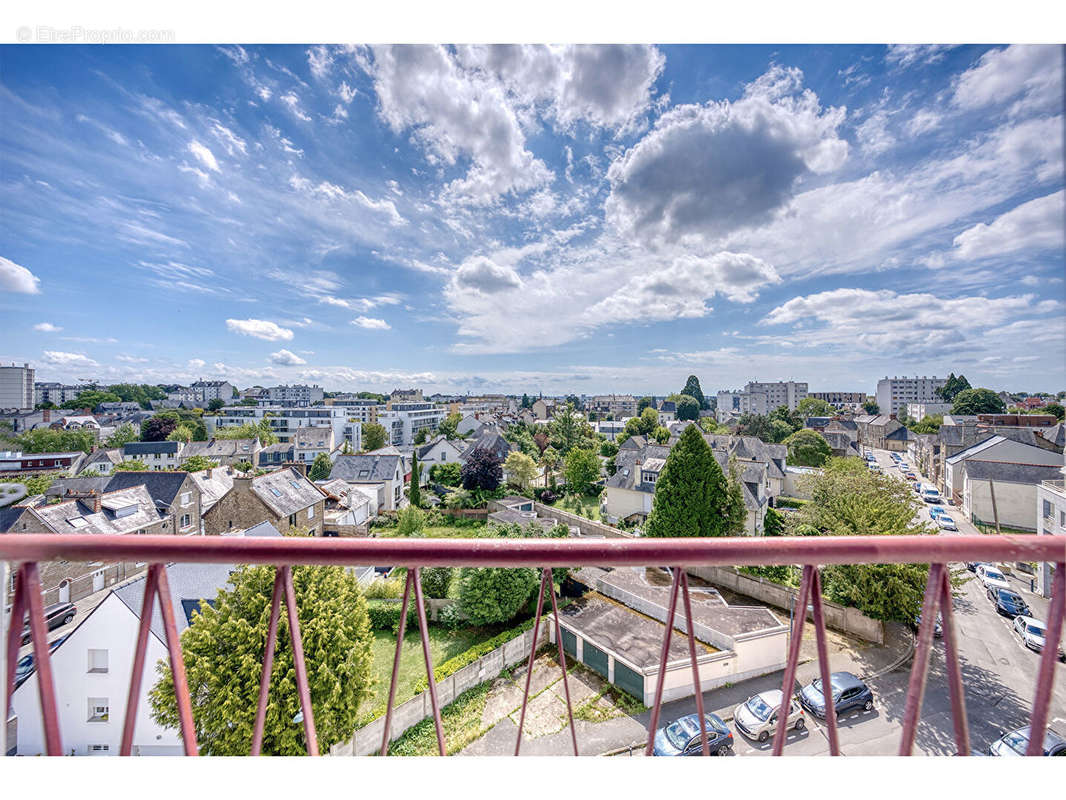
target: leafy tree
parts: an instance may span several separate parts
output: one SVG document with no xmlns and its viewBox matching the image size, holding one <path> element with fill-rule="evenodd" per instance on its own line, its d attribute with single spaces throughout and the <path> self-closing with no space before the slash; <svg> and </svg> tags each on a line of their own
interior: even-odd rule
<svg viewBox="0 0 1066 800">
<path fill-rule="evenodd" d="M 613 442 L 608 440 L 601 443 L 600 450 L 600 455 L 606 458 L 610 458 L 616 456 L 618 452 L 618 446 Z"/>
<path fill-rule="evenodd" d="M 190 472 L 197 472 L 206 469 L 210 469 L 219 466 L 218 462 L 212 461 L 201 455 L 194 455 L 183 461 L 181 465 L 182 470 Z"/>
<path fill-rule="evenodd" d="M 533 402 L 526 393 L 523 393 L 522 400 L 521 398 L 520 408 L 525 409 L 531 408 Z"/>
<path fill-rule="evenodd" d="M 113 433 L 105 440 L 104 444 L 108 447 L 112 448 L 121 447 L 126 444 L 131 442 L 135 442 L 139 440 L 139 433 L 131 423 L 124 423 L 115 429 Z"/>
<path fill-rule="evenodd" d="M 421 467 L 418 463 L 417 454 L 417 450 L 412 453 L 411 476 L 409 491 L 409 500 L 412 506 L 417 508 L 421 506 L 421 490 L 420 483 Z"/>
<path fill-rule="evenodd" d="M 557 411 L 549 427 L 549 432 L 551 443 L 563 456 L 575 447 L 587 447 L 596 439 L 589 424 L 575 409 L 574 404 L 568 402 L 565 407 Z"/>
<path fill-rule="evenodd" d="M 434 599 L 442 599 L 446 598 L 454 573 L 454 567 L 426 567 L 421 569 L 420 576 L 423 593 L 426 597 Z"/>
<path fill-rule="evenodd" d="M 463 488 L 457 488 L 446 495 L 443 502 L 445 507 L 449 509 L 457 509 L 469 507 L 472 500 L 471 494 Z"/>
<path fill-rule="evenodd" d="M 771 441 L 775 443 L 783 442 L 795 432 L 792 426 L 780 419 L 770 419 L 771 437 Z"/>
<path fill-rule="evenodd" d="M 654 397 L 649 396 L 645 396 L 639 399 L 637 407 L 637 412 L 638 416 L 643 413 L 644 409 L 649 408 L 655 409 Z"/>
<path fill-rule="evenodd" d="M 764 535 L 770 537 L 784 536 L 785 532 L 785 520 L 783 515 L 779 512 L 772 508 L 767 508 L 764 520 Z"/>
<path fill-rule="evenodd" d="M 741 497 L 738 505 L 736 492 L 730 492 L 729 483 L 697 426 L 687 426 L 670 452 L 657 481 L 652 510 L 644 529 L 644 535 L 655 537 L 727 536 L 739 534 L 742 530 L 746 511 Z"/>
<path fill-rule="evenodd" d="M 68 430 L 45 428 L 39 428 L 22 432 L 15 439 L 19 448 L 25 453 L 69 452 L 78 451 L 89 453 L 96 441 L 92 432 L 84 429 L 76 430 Z"/>
<path fill-rule="evenodd" d="M 430 480 L 437 483 L 447 486 L 459 486 L 461 479 L 461 468 L 459 462 L 451 462 L 442 464 L 434 464 L 430 469 Z"/>
<path fill-rule="evenodd" d="M 399 535 L 407 537 L 416 535 L 420 533 L 424 527 L 426 522 L 426 513 L 413 504 L 402 508 L 397 513 L 397 531 Z"/>
<path fill-rule="evenodd" d="M 421 428 L 416 434 L 414 438 L 413 444 L 418 445 L 425 444 L 429 436 L 429 428 Z"/>
<path fill-rule="evenodd" d="M 159 385 L 145 384 L 115 384 L 109 387 L 109 391 L 118 396 L 122 402 L 138 402 L 144 410 L 150 408 L 151 401 L 165 399 L 167 394 Z"/>
<path fill-rule="evenodd" d="M 511 477 L 511 481 L 523 491 L 528 490 L 532 482 L 538 476 L 538 468 L 533 458 L 525 453 L 516 451 L 509 454 L 504 464 L 504 469 Z"/>
<path fill-rule="evenodd" d="M 945 385 L 935 390 L 934 394 L 938 395 L 944 402 L 951 402 L 962 392 L 972 388 L 968 380 L 963 375 L 955 376 L 954 373 L 950 373 Z M 970 413 L 968 412 L 953 412 L 956 413 Z"/>
<path fill-rule="evenodd" d="M 208 411 L 217 411 L 223 408 L 226 404 L 224 400 L 220 398 L 216 398 L 209 401 L 208 406 Z"/>
<path fill-rule="evenodd" d="M 332 463 L 328 454 L 323 452 L 318 454 L 315 458 L 312 464 L 308 474 L 309 479 L 313 481 L 325 480 L 329 478 L 332 468 Z"/>
<path fill-rule="evenodd" d="M 459 589 L 459 610 L 475 625 L 485 625 L 507 622 L 519 612 L 529 599 L 538 581 L 537 570 L 526 568 L 461 568 L 458 573 Z M 530 531 L 518 525 L 510 526 L 490 525 L 477 535 L 487 537 L 539 535 L 539 531 Z"/>
<path fill-rule="evenodd" d="M 131 460 L 123 461 L 113 467 L 111 471 L 148 471 L 149 467 L 142 461 L 138 459 L 133 459 Z"/>
<path fill-rule="evenodd" d="M 587 450 L 579 448 L 573 448 L 565 457 L 565 474 L 568 486 L 573 491 L 585 494 L 590 492 L 594 483 L 600 478 L 601 467 L 599 458 L 594 450 Z"/>
<path fill-rule="evenodd" d="M 746 413 L 738 417 L 736 435 L 744 435 L 756 437 L 766 442 L 772 442 L 774 433 L 768 416 Z"/>
<path fill-rule="evenodd" d="M 557 469 L 560 462 L 559 452 L 549 445 L 541 454 L 540 463 L 545 469 L 548 482 L 554 487 L 555 483 L 554 470 Z"/>
<path fill-rule="evenodd" d="M 694 398 L 699 405 L 700 410 L 708 408 L 706 399 L 702 391 L 699 380 L 696 375 L 690 375 L 687 379 L 685 386 L 681 393 L 684 396 L 689 396 Z"/>
<path fill-rule="evenodd" d="M 682 395 L 676 403 L 676 418 L 679 420 L 697 420 L 699 416 L 700 405 L 697 399 L 688 395 Z"/>
<path fill-rule="evenodd" d="M 163 412 L 141 422 L 141 440 L 146 442 L 153 441 L 165 441 L 170 434 L 178 427 L 179 420 L 176 414 L 169 414 Z"/>
<path fill-rule="evenodd" d="M 832 454 L 832 450 L 824 436 L 816 431 L 808 429 L 803 429 L 790 435 L 784 442 L 788 447 L 788 462 L 793 465 L 815 467 L 821 467 Z"/>
<path fill-rule="evenodd" d="M 790 429 L 790 433 L 798 430 L 804 427 L 804 416 L 797 410 L 791 410 L 785 405 L 780 405 L 768 414 L 770 421 L 781 421 L 788 425 Z"/>
<path fill-rule="evenodd" d="M 191 442 L 193 438 L 193 431 L 185 424 L 181 422 L 166 438 L 167 441 Z"/>
<path fill-rule="evenodd" d="M 523 453 L 531 457 L 539 456 L 540 451 L 538 446 L 534 440 L 530 429 L 523 423 L 519 423 L 511 426 L 504 434 L 504 438 L 518 446 L 519 450 Z"/>
<path fill-rule="evenodd" d="M 53 402 L 49 401 L 43 401 L 45 402 L 35 404 L 34 410 L 48 410 L 58 408 Z"/>
<path fill-rule="evenodd" d="M 1003 400 L 992 390 L 985 388 L 972 389 L 967 387 L 954 396 L 952 408 L 952 414 L 961 415 L 972 415 L 986 413 L 1003 413 L 1005 406 Z"/>
<path fill-rule="evenodd" d="M 450 441 L 458 437 L 457 427 L 462 419 L 462 415 L 456 412 L 447 416 L 438 426 L 437 433 L 444 436 Z"/>
<path fill-rule="evenodd" d="M 387 433 L 384 427 L 377 423 L 367 423 L 362 426 L 362 442 L 364 451 L 371 451 L 379 449 L 385 446 Z"/>
<path fill-rule="evenodd" d="M 652 438 L 660 445 L 665 445 L 668 441 L 670 437 L 670 431 L 666 427 L 658 426 L 651 434 Z"/>
<path fill-rule="evenodd" d="M 716 420 L 713 417 L 708 416 L 704 417 L 701 417 L 698 422 L 701 428 L 705 433 L 712 434 L 718 433 L 722 428 Z"/>
<path fill-rule="evenodd" d="M 906 426 L 910 430 L 918 434 L 932 434 L 938 432 L 943 422 L 943 416 L 939 414 L 934 415 L 926 415 L 921 421 L 908 420 Z"/>
<path fill-rule="evenodd" d="M 50 472 L 25 475 L 17 475 L 3 478 L 4 482 L 19 483 L 23 484 L 27 490 L 27 496 L 33 496 L 45 493 L 57 479 L 66 477 L 65 472 Z"/>
<path fill-rule="evenodd" d="M 1066 415 L 1066 408 L 1058 402 L 1051 402 L 1041 409 L 1039 410 L 1043 413 L 1054 415 L 1058 420 L 1062 421 Z"/>
<path fill-rule="evenodd" d="M 803 419 L 810 417 L 825 416 L 832 416 L 836 413 L 836 409 L 826 401 L 819 398 L 811 397 L 805 397 L 798 402 L 796 410 Z"/>
<path fill-rule="evenodd" d="M 878 404 L 872 400 L 868 400 L 863 403 L 863 408 L 867 414 L 872 415 L 876 415 L 880 413 L 880 409 Z"/>
<path fill-rule="evenodd" d="M 252 463 L 246 460 L 241 461 L 237 462 L 233 465 L 234 469 L 240 472 L 247 472 L 252 471 L 253 467 Z"/>
<path fill-rule="evenodd" d="M 468 490 L 483 489 L 491 491 L 498 488 L 503 478 L 503 473 L 501 461 L 494 453 L 484 448 L 477 448 L 461 467 L 462 487 Z"/>
<path fill-rule="evenodd" d="M 95 408 L 104 402 L 118 402 L 122 399 L 114 392 L 91 389 L 80 392 L 76 397 L 61 404 L 59 408 L 66 409 L 78 409 L 87 408 L 91 410 Z"/>
<path fill-rule="evenodd" d="M 271 427 L 268 419 L 264 418 L 257 424 L 248 423 L 238 426 L 217 427 L 214 435 L 216 439 L 249 439 L 258 438 L 261 444 L 265 446 L 278 443 L 278 438 Z"/>
<path fill-rule="evenodd" d="M 194 725 L 201 752 L 206 755 L 247 755 L 252 738 L 275 571 L 268 566 L 241 566 L 231 576 L 232 589 L 220 589 L 214 605 L 202 604 L 193 617 L 193 624 L 182 634 L 181 643 L 193 708 Z M 324 752 L 335 743 L 350 737 L 357 724 L 360 705 L 369 695 L 372 678 L 372 634 L 365 600 L 354 576 L 340 566 L 294 566 L 293 580 L 313 711 L 320 749 Z M 286 613 L 280 614 L 262 748 L 265 754 L 296 756 L 307 752 L 303 726 L 291 721 L 300 708 Z M 172 678 L 167 662 L 160 660 L 157 670 L 162 677 L 149 694 L 152 717 L 158 724 L 174 729 L 180 728 Z"/>
</svg>

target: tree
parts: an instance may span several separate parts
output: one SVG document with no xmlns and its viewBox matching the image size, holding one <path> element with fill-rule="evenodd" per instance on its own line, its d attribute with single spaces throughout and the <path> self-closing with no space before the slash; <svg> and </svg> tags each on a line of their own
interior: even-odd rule
<svg viewBox="0 0 1066 800">
<path fill-rule="evenodd" d="M 779 512 L 772 508 L 767 508 L 764 520 L 764 535 L 770 537 L 784 536 L 785 532 L 785 520 L 783 515 Z"/>
<path fill-rule="evenodd" d="M 906 427 L 910 430 L 918 434 L 932 434 L 938 432 L 943 422 L 943 416 L 939 414 L 935 415 L 926 415 L 921 421 L 915 421 L 911 420 L 906 423 Z"/>
<path fill-rule="evenodd" d="M 788 447 L 788 463 L 799 466 L 821 467 L 832 454 L 832 450 L 824 436 L 816 431 L 808 429 L 801 429 L 783 441 Z"/>
<path fill-rule="evenodd" d="M 618 452 L 618 445 L 609 440 L 603 441 L 600 446 L 600 454 L 602 457 L 609 458 L 616 456 Z"/>
<path fill-rule="evenodd" d="M 182 470 L 190 472 L 197 472 L 206 469 L 210 469 L 219 466 L 218 462 L 212 461 L 201 455 L 194 455 L 183 461 L 181 465 Z"/>
<path fill-rule="evenodd" d="M 712 417 L 706 416 L 700 418 L 698 422 L 701 428 L 705 433 L 712 434 L 718 433 L 721 429 L 721 425 Z"/>
<path fill-rule="evenodd" d="M 220 398 L 216 398 L 209 401 L 208 406 L 208 411 L 217 411 L 223 408 L 226 404 L 224 400 Z"/>
<path fill-rule="evenodd" d="M 780 405 L 768 414 L 771 423 L 776 420 L 783 422 L 789 426 L 790 432 L 794 432 L 804 427 L 804 418 L 798 410 L 791 410 L 785 405 Z"/>
<path fill-rule="evenodd" d="M 560 459 L 559 452 L 549 445 L 541 454 L 540 463 L 545 469 L 548 482 L 554 487 L 555 481 L 553 473 L 558 466 Z"/>
<path fill-rule="evenodd" d="M 538 468 L 533 458 L 525 453 L 516 451 L 509 454 L 504 464 L 504 469 L 511 478 L 511 482 L 523 491 L 527 491 L 538 474 Z"/>
<path fill-rule="evenodd" d="M 447 440 L 452 440 L 458 437 L 457 427 L 462 419 L 462 415 L 456 412 L 447 416 L 438 426 L 437 433 L 444 436 Z"/>
<path fill-rule="evenodd" d="M 682 396 L 689 396 L 694 398 L 697 402 L 700 409 L 705 409 L 708 407 L 706 399 L 702 391 L 699 380 L 696 375 L 690 375 L 687 379 L 684 389 L 681 391 Z M 681 419 L 680 415 L 678 418 Z"/>
<path fill-rule="evenodd" d="M 863 408 L 867 414 L 872 415 L 876 415 L 880 413 L 880 409 L 878 404 L 872 400 L 868 400 L 863 403 Z"/>
<path fill-rule="evenodd" d="M 15 439 L 20 449 L 25 453 L 71 452 L 75 451 L 91 452 L 95 439 L 92 432 L 86 429 L 74 430 L 68 430 L 45 428 L 39 428 L 22 432 Z"/>
<path fill-rule="evenodd" d="M 93 389 L 80 392 L 76 397 L 61 404 L 59 408 L 66 409 L 78 409 L 87 408 L 91 410 L 95 408 L 104 402 L 117 402 L 122 401 L 118 394 L 108 391 L 102 391 Z"/>
<path fill-rule="evenodd" d="M 425 444 L 428 438 L 430 429 L 426 428 L 419 429 L 414 438 L 413 445 L 420 445 Z"/>
<path fill-rule="evenodd" d="M 788 423 L 778 419 L 770 419 L 771 437 L 771 441 L 775 443 L 783 442 L 795 432 L 793 428 Z"/>
<path fill-rule="evenodd" d="M 252 463 L 246 460 L 236 462 L 233 466 L 234 470 L 241 472 L 247 472 L 252 471 L 253 467 Z"/>
<path fill-rule="evenodd" d="M 563 456 L 575 447 L 583 447 L 595 440 L 595 436 L 586 420 L 576 411 L 573 403 L 569 403 L 557 412 L 549 426 L 549 432 L 551 443 Z"/>
<path fill-rule="evenodd" d="M 278 438 L 271 427 L 268 419 L 264 418 L 257 424 L 248 423 L 238 426 L 217 427 L 213 436 L 217 439 L 251 439 L 258 438 L 263 447 L 278 443 Z"/>
<path fill-rule="evenodd" d="M 651 434 L 652 438 L 660 445 L 664 445 L 669 441 L 670 435 L 670 430 L 663 426 L 658 426 Z"/>
<path fill-rule="evenodd" d="M 644 396 L 638 401 L 637 410 L 638 417 L 646 408 L 650 408 L 654 409 L 655 405 L 654 398 L 650 396 Z"/>
<path fill-rule="evenodd" d="M 109 387 L 110 392 L 118 396 L 122 402 L 137 402 L 144 409 L 150 408 L 151 401 L 165 399 L 167 394 L 160 386 L 149 384 L 114 384 Z"/>
<path fill-rule="evenodd" d="M 490 491 L 497 489 L 502 481 L 503 475 L 502 465 L 500 459 L 488 449 L 478 447 L 470 456 L 463 465 L 461 469 L 462 487 L 468 490 L 482 489 Z"/>
<path fill-rule="evenodd" d="M 945 385 L 935 390 L 934 394 L 938 395 L 944 402 L 952 402 L 962 392 L 971 389 L 969 381 L 961 374 L 957 377 L 952 373 L 950 373 Z M 957 413 L 965 413 L 963 412 L 954 412 Z"/>
<path fill-rule="evenodd" d="M 189 443 L 193 439 L 193 431 L 185 424 L 181 422 L 166 438 L 167 441 L 177 441 Z"/>
<path fill-rule="evenodd" d="M 446 598 L 454 573 L 454 567 L 426 567 L 421 569 L 420 577 L 423 593 L 426 597 L 434 599 L 442 599 Z"/>
<path fill-rule="evenodd" d="M 601 467 L 599 458 L 594 450 L 587 450 L 579 448 L 573 448 L 565 457 L 565 474 L 568 486 L 572 491 L 584 494 L 590 493 L 592 486 L 600 477 Z"/>
<path fill-rule="evenodd" d="M 178 425 L 179 421 L 177 415 L 171 415 L 164 412 L 143 421 L 141 425 L 141 440 L 146 442 L 153 441 L 165 441 Z"/>
<path fill-rule="evenodd" d="M 309 479 L 313 481 L 326 480 L 328 479 L 332 470 L 332 463 L 327 453 L 323 452 L 318 454 L 315 458 L 312 464 L 308 474 Z"/>
<path fill-rule="evenodd" d="M 746 413 L 738 417 L 736 435 L 744 435 L 756 437 L 766 442 L 773 442 L 773 430 L 768 416 Z"/>
<path fill-rule="evenodd" d="M 449 509 L 461 509 L 469 506 L 472 499 L 470 493 L 461 488 L 457 488 L 446 495 L 443 502 L 444 506 Z"/>
<path fill-rule="evenodd" d="M 421 533 L 426 521 L 426 513 L 413 504 L 400 509 L 397 513 L 397 531 L 399 535 L 407 537 Z"/>
<path fill-rule="evenodd" d="M 364 451 L 371 451 L 379 449 L 385 446 L 387 433 L 384 427 L 377 423 L 367 423 L 362 426 L 362 442 Z"/>
<path fill-rule="evenodd" d="M 274 578 L 274 568 L 241 566 L 231 576 L 232 589 L 220 589 L 213 605 L 203 602 L 180 639 L 192 702 L 194 726 L 201 753 L 208 755 L 246 755 L 251 745 Z M 366 603 L 355 577 L 339 566 L 294 566 L 292 574 L 314 719 L 320 748 L 325 753 L 334 743 L 350 737 L 357 725 L 360 705 L 370 694 L 373 658 L 371 646 L 373 639 Z M 296 756 L 307 752 L 303 726 L 291 721 L 300 708 L 286 614 L 282 612 L 279 619 L 262 748 L 264 754 Z M 174 729 L 180 728 L 173 683 L 168 664 L 162 660 L 156 668 L 162 677 L 149 694 L 152 717 L 158 724 Z"/>
<path fill-rule="evenodd" d="M 986 413 L 1003 413 L 1005 406 L 1003 400 L 992 390 L 985 388 L 972 389 L 968 388 L 960 391 L 954 398 L 951 413 L 958 415 L 972 415 Z"/>
<path fill-rule="evenodd" d="M 475 625 L 488 625 L 506 622 L 513 618 L 526 603 L 537 585 L 537 574 L 535 570 L 526 568 L 509 569 L 505 568 L 462 568 L 459 572 L 459 610 Z"/>
<path fill-rule="evenodd" d="M 833 416 L 836 412 L 833 406 L 826 401 L 818 398 L 808 396 L 800 400 L 797 405 L 797 411 L 804 420 L 809 417 L 826 416 Z"/>
<path fill-rule="evenodd" d="M 114 448 L 121 447 L 128 443 L 138 441 L 139 439 L 139 433 L 131 423 L 124 423 L 115 429 L 113 433 L 106 439 L 104 443 L 107 447 Z"/>
<path fill-rule="evenodd" d="M 736 492 L 731 493 L 728 481 L 697 426 L 688 426 L 682 433 L 678 442 L 671 450 L 657 481 L 652 510 L 644 529 L 644 536 L 656 537 L 731 536 L 741 532 L 746 514 L 742 497 L 738 505 Z"/>
<path fill-rule="evenodd" d="M 1058 420 L 1062 421 L 1066 415 L 1066 408 L 1058 402 L 1050 402 L 1041 411 L 1044 413 L 1054 415 Z"/>
<path fill-rule="evenodd" d="M 526 393 L 523 393 L 520 405 L 520 408 L 525 409 L 529 409 L 532 405 L 532 401 Z"/>
<path fill-rule="evenodd" d="M 461 465 L 457 462 L 450 462 L 442 464 L 435 464 L 431 466 L 429 475 L 431 481 L 442 484 L 446 486 L 459 486 L 461 479 Z"/>
<path fill-rule="evenodd" d="M 411 478 L 409 490 L 409 500 L 412 506 L 417 507 L 421 507 L 420 484 L 421 467 L 418 463 L 417 454 L 417 449 L 412 453 L 411 472 Z"/>
<path fill-rule="evenodd" d="M 697 420 L 699 416 L 700 405 L 697 399 L 688 395 L 682 395 L 676 403 L 676 418 L 679 420 Z"/>
<path fill-rule="evenodd" d="M 148 471 L 148 466 L 143 461 L 136 459 L 121 462 L 115 465 L 112 469 L 113 472 L 118 471 Z"/>
<path fill-rule="evenodd" d="M 52 472 L 50 473 L 42 473 L 22 475 L 18 475 L 4 478 L 4 482 L 19 483 L 23 484 L 26 488 L 29 497 L 45 493 L 57 479 L 66 477 L 65 473 L 61 472 Z"/>
</svg>

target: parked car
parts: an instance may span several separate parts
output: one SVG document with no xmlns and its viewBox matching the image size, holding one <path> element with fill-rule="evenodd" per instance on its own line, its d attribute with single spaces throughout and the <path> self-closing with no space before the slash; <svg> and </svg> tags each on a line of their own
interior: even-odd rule
<svg viewBox="0 0 1066 800">
<path fill-rule="evenodd" d="M 1042 651 L 1045 643 L 1046 629 L 1045 623 L 1030 616 L 1017 616 L 1014 621 L 1013 629 L 1027 647 L 1038 652 Z"/>
<path fill-rule="evenodd" d="M 915 476 L 905 476 L 908 481 L 911 485 L 911 487 L 915 493 L 921 493 L 922 487 L 921 483 L 916 480 Z"/>
<path fill-rule="evenodd" d="M 699 719 L 695 713 L 680 718 L 656 731 L 652 753 L 656 756 L 702 756 L 702 742 Z M 733 736 L 721 718 L 708 712 L 705 716 L 709 751 L 711 755 L 726 755 L 733 750 Z"/>
<path fill-rule="evenodd" d="M 975 571 L 977 576 L 982 582 L 986 590 L 993 588 L 1010 589 L 1003 573 L 990 564 L 980 564 Z"/>
<path fill-rule="evenodd" d="M 924 502 L 928 504 L 939 504 L 943 501 L 939 491 L 934 488 L 928 488 L 923 490 L 921 496 Z"/>
<path fill-rule="evenodd" d="M 872 710 L 874 700 L 872 692 L 866 684 L 850 672 L 835 672 L 830 675 L 831 687 L 834 705 L 837 715 L 853 709 Z M 802 689 L 799 695 L 800 703 L 814 715 L 824 719 L 827 714 L 821 679 L 816 679 Z"/>
<path fill-rule="evenodd" d="M 22 683 L 31 675 L 35 668 L 35 661 L 34 656 L 31 652 L 17 662 L 15 672 L 15 685 L 16 689 Z M 71 634 L 67 634 L 52 641 L 49 645 L 49 652 L 53 651 L 63 643 Z"/>
<path fill-rule="evenodd" d="M 997 613 L 1012 618 L 1020 616 L 1030 616 L 1030 609 L 1021 596 L 1012 590 L 1006 589 L 994 589 L 990 588 L 985 591 L 989 599 L 995 603 Z"/>
<path fill-rule="evenodd" d="M 778 690 L 769 690 L 753 696 L 736 708 L 734 712 L 734 723 L 738 731 L 750 738 L 763 743 L 771 736 L 776 734 L 779 709 L 782 702 L 782 692 Z M 803 709 L 793 697 L 790 702 L 787 714 L 786 729 L 802 730 L 806 725 Z"/>
<path fill-rule="evenodd" d="M 58 603 L 47 606 L 44 610 L 44 614 L 48 632 L 69 623 L 75 618 L 77 611 L 76 607 L 70 603 Z M 29 643 L 31 636 L 28 615 L 24 619 L 24 623 L 22 635 L 22 644 Z"/>
<path fill-rule="evenodd" d="M 1005 734 L 988 747 L 988 756 L 1025 756 L 1029 742 L 1029 726 L 1016 730 Z M 1066 756 L 1066 737 L 1050 727 L 1045 730 L 1043 756 Z"/>
<path fill-rule="evenodd" d="M 958 529 L 953 519 L 944 512 L 935 518 L 938 526 L 941 530 L 958 531 Z"/>
<path fill-rule="evenodd" d="M 916 474 L 909 471 L 904 474 L 904 478 L 909 481 L 913 481 L 917 482 L 918 478 Z"/>
<path fill-rule="evenodd" d="M 984 562 L 966 562 L 966 566 L 969 571 L 976 573 L 978 567 L 984 564 Z"/>
<path fill-rule="evenodd" d="M 945 509 L 941 506 L 937 505 L 933 505 L 928 509 L 928 513 L 930 518 L 935 521 L 938 515 L 945 513 Z"/>
<path fill-rule="evenodd" d="M 877 474 L 881 474 L 882 470 L 880 466 L 875 463 L 868 464 L 870 472 Z"/>
<path fill-rule="evenodd" d="M 934 625 L 934 638 L 941 638 L 943 634 L 942 625 L 942 614 L 938 612 Z M 921 627 L 922 615 L 918 614 L 915 619 L 914 626 L 915 633 Z"/>
</svg>

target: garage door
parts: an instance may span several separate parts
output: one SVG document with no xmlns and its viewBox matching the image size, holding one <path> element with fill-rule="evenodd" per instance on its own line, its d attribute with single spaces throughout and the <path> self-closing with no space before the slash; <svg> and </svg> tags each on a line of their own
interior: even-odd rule
<svg viewBox="0 0 1066 800">
<path fill-rule="evenodd" d="M 644 679 L 642 675 L 631 669 L 616 659 L 614 670 L 614 684 L 642 702 L 644 698 Z"/>
<path fill-rule="evenodd" d="M 576 638 L 575 634 L 565 628 L 561 628 L 563 646 L 565 653 L 575 658 L 576 658 Z"/>
<path fill-rule="evenodd" d="M 593 645 L 587 640 L 585 640 L 583 646 L 584 663 L 605 678 L 608 676 L 608 658 L 606 653 Z"/>
</svg>

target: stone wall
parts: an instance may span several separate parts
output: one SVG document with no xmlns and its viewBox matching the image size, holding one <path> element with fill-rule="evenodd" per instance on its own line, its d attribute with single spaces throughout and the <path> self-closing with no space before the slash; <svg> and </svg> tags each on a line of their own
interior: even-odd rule
<svg viewBox="0 0 1066 800">
<path fill-rule="evenodd" d="M 564 510 L 555 508 L 535 501 L 533 507 L 539 517 L 551 519 L 571 527 L 576 527 L 582 536 L 620 538 L 632 539 L 634 535 L 600 522 L 596 522 Z"/>
<path fill-rule="evenodd" d="M 494 678 L 506 668 L 528 659 L 532 643 L 533 631 L 529 630 L 437 683 L 436 690 L 441 710 L 464 692 L 486 681 Z M 328 753 L 333 756 L 365 756 L 379 753 L 384 732 L 384 715 L 355 732 L 351 738 L 332 746 Z M 411 727 L 432 716 L 432 706 L 428 690 L 393 708 L 390 741 L 394 741 Z M 548 625 L 541 625 L 538 647 L 548 640 Z"/>
<path fill-rule="evenodd" d="M 798 597 L 798 590 L 777 584 L 762 578 L 741 574 L 731 567 L 694 567 L 687 570 L 691 574 L 734 592 L 788 611 L 793 598 Z M 831 628 L 877 644 L 884 644 L 884 626 L 882 622 L 868 617 L 856 609 L 823 600 L 823 606 L 826 625 Z"/>
</svg>

